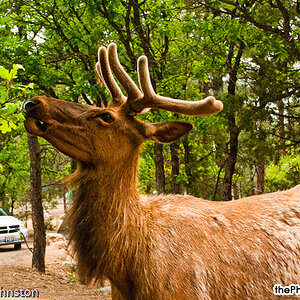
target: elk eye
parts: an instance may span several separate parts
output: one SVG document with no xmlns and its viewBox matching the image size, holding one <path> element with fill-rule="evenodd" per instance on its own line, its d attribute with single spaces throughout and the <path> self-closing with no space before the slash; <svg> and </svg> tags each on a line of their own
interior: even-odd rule
<svg viewBox="0 0 300 300">
<path fill-rule="evenodd" d="M 99 116 L 104 122 L 108 123 L 112 123 L 114 120 L 114 118 L 108 113 L 102 113 L 104 114 L 100 114 Z"/>
</svg>

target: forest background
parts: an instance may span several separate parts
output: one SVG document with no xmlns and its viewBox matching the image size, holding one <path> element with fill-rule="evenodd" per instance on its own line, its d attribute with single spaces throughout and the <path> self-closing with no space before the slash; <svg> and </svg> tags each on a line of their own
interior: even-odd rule
<svg viewBox="0 0 300 300">
<path fill-rule="evenodd" d="M 20 111 L 22 101 L 36 95 L 43 95 L 89 105 L 105 106 L 111 97 L 96 75 L 95 66 L 99 46 L 115 42 L 118 46 L 119 59 L 130 76 L 137 82 L 136 65 L 139 55 L 148 56 L 152 82 L 157 94 L 192 101 L 212 95 L 224 102 L 224 110 L 216 115 L 205 117 L 189 117 L 153 110 L 139 118 L 151 122 L 179 119 L 190 121 L 195 125 L 194 130 L 179 141 L 169 145 L 146 143 L 141 156 L 139 175 L 139 188 L 142 193 L 186 193 L 212 200 L 229 200 L 293 187 L 300 182 L 300 153 L 299 138 L 300 102 L 300 45 L 300 2 L 295 0 L 222 0 L 216 1 L 182 0 L 50 0 L 1 0 L 0 15 L 0 204 L 11 210 L 15 207 L 23 207 L 30 203 L 30 158 L 28 147 L 33 147 L 22 123 L 24 117 Z M 74 168 L 74 163 L 42 139 L 38 139 L 39 144 L 35 144 L 41 175 L 42 197 L 45 207 L 53 200 L 66 194 L 60 183 Z"/>
</svg>

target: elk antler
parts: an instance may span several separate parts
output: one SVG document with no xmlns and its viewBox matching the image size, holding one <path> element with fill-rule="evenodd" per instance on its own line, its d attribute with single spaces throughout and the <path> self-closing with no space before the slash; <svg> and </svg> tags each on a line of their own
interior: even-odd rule
<svg viewBox="0 0 300 300">
<path fill-rule="evenodd" d="M 118 106 L 125 102 L 126 98 L 123 94 L 117 83 L 115 81 L 112 74 L 108 60 L 107 56 L 107 52 L 105 47 L 100 47 L 98 53 L 98 61 L 96 64 L 96 69 L 100 78 L 107 88 L 111 94 L 112 98 L 112 103 L 116 106 Z"/>
<path fill-rule="evenodd" d="M 138 70 L 139 82 L 142 90 L 144 94 L 144 98 L 141 100 L 136 100 L 131 103 L 131 107 L 138 112 L 146 108 L 150 108 L 161 109 L 176 113 L 195 116 L 207 115 L 217 113 L 223 109 L 223 105 L 221 101 L 215 99 L 214 97 L 210 96 L 204 99 L 205 100 L 193 101 L 194 102 L 174 99 L 157 95 L 154 91 L 151 83 L 149 74 L 147 56 L 141 56 L 138 61 Z"/>
<path fill-rule="evenodd" d="M 116 44 L 112 43 L 108 46 L 108 51 L 103 46 L 99 50 L 99 61 L 96 66 L 98 72 L 100 77 L 104 82 L 112 96 L 113 105 L 124 103 L 125 98 L 117 84 L 113 78 L 111 70 L 127 93 L 127 99 L 126 103 L 130 106 L 130 109 L 133 114 L 137 114 L 145 112 L 145 109 L 155 108 L 186 115 L 199 116 L 214 114 L 222 110 L 223 106 L 222 102 L 211 96 L 199 101 L 186 101 L 174 99 L 157 95 L 154 91 L 150 79 L 147 57 L 145 56 L 141 56 L 138 61 L 138 73 L 139 81 L 142 93 L 138 88 L 133 81 L 128 75 L 119 62 L 117 54 L 117 48 Z"/>
</svg>

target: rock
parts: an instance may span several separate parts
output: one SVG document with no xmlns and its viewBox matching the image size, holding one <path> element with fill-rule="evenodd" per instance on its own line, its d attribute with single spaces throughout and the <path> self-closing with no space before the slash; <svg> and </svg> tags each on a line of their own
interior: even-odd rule
<svg viewBox="0 0 300 300">
<path fill-rule="evenodd" d="M 104 286 L 106 287 L 102 287 L 98 290 L 101 290 L 99 291 L 103 293 L 107 292 L 111 292 L 111 286 Z"/>
<path fill-rule="evenodd" d="M 65 248 L 67 246 L 67 242 L 65 238 L 62 234 L 58 233 L 47 233 L 46 236 L 46 245 L 49 246 L 52 244 L 54 244 L 58 246 L 58 248 Z"/>
<path fill-rule="evenodd" d="M 70 273 L 74 273 L 76 269 L 77 263 L 75 261 L 71 260 L 66 260 L 68 261 L 64 261 L 62 264 L 62 268 L 66 271 Z"/>
</svg>

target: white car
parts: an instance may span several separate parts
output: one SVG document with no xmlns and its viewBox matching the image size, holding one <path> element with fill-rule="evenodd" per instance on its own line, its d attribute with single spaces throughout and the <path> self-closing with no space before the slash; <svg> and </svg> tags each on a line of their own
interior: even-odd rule
<svg viewBox="0 0 300 300">
<path fill-rule="evenodd" d="M 14 244 L 14 248 L 16 249 L 20 249 L 21 247 L 21 243 L 24 242 L 24 236 L 26 240 L 28 237 L 28 231 L 23 222 L 14 217 L 9 215 L 4 209 L 0 207 L 0 246 L 3 245 Z"/>
</svg>

